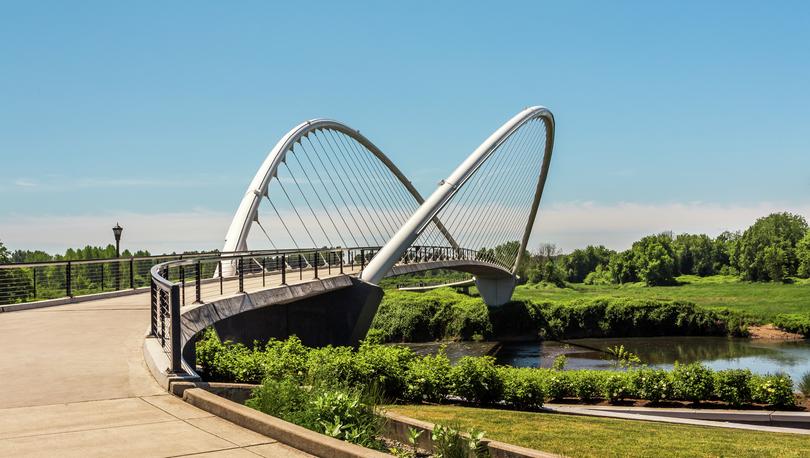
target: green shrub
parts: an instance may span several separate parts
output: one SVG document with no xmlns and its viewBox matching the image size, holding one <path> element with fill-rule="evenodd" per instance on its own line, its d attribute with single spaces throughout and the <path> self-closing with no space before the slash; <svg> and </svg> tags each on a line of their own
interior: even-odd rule
<svg viewBox="0 0 810 458">
<path fill-rule="evenodd" d="M 536 369 L 528 368 L 498 367 L 498 369 L 503 385 L 503 394 L 502 399 L 508 404 L 518 408 L 537 408 L 542 406 L 545 395 L 542 380 L 538 375 Z"/>
<path fill-rule="evenodd" d="M 598 397 L 601 391 L 601 381 L 600 372 L 592 370 L 582 370 L 578 371 L 570 371 L 574 395 L 581 400 L 588 402 Z"/>
<path fill-rule="evenodd" d="M 368 380 L 366 376 L 369 371 L 366 367 L 362 367 L 363 362 L 356 358 L 353 350 L 349 347 L 340 347 L 326 346 L 326 347 L 311 349 L 308 355 L 307 363 L 309 379 L 328 386 L 364 386 Z"/>
<path fill-rule="evenodd" d="M 278 380 L 290 377 L 301 380 L 305 378 L 307 371 L 307 365 L 309 348 L 304 346 L 297 336 L 292 336 L 285 340 L 278 340 L 272 339 L 265 345 L 263 359 L 262 357 L 265 376 Z"/>
<path fill-rule="evenodd" d="M 810 338 L 810 314 L 778 314 L 774 320 L 774 325 L 783 330 L 789 332 L 801 334 L 806 338 Z"/>
<path fill-rule="evenodd" d="M 803 373 L 803 374 L 799 383 L 799 389 L 802 394 L 806 397 L 810 397 L 810 371 Z"/>
<path fill-rule="evenodd" d="M 698 402 L 708 400 L 714 392 L 714 376 L 712 371 L 700 363 L 694 363 L 683 365 L 676 362 L 672 374 L 674 393 L 675 397 L 693 402 Z"/>
<path fill-rule="evenodd" d="M 543 387 L 546 394 L 547 398 L 557 401 L 561 400 L 567 397 L 573 397 L 574 395 L 572 380 L 568 372 L 562 371 L 545 371 L 541 372 L 543 381 Z"/>
<path fill-rule="evenodd" d="M 721 400 L 735 406 L 746 404 L 751 402 L 751 388 L 750 384 L 752 376 L 751 370 L 745 369 L 728 369 L 715 372 L 714 377 L 714 390 L 717 397 Z"/>
<path fill-rule="evenodd" d="M 486 356 L 482 357 L 462 357 L 452 369 L 450 373 L 453 394 L 472 402 L 487 404 L 499 400 L 503 391 L 503 386 L 493 357 Z"/>
<path fill-rule="evenodd" d="M 797 403 L 793 391 L 793 383 L 791 378 L 786 374 L 776 374 L 774 375 L 753 375 L 750 380 L 751 392 L 751 397 L 754 402 L 766 404 L 773 406 L 784 407 L 793 407 Z"/>
<path fill-rule="evenodd" d="M 379 442 L 378 438 L 382 430 L 383 422 L 382 418 L 376 415 L 374 409 L 374 403 L 367 403 L 359 391 L 326 389 L 318 392 L 309 405 L 314 411 L 316 421 L 321 428 L 319 432 L 335 438 L 371 448 L 379 448 Z"/>
<path fill-rule="evenodd" d="M 466 437 L 462 434 L 460 425 L 456 424 L 452 426 L 444 426 L 436 424 L 431 433 L 431 439 L 433 443 L 433 456 L 440 458 L 482 458 L 490 456 L 488 448 L 483 441 L 484 432 L 473 429 L 469 430 Z"/>
<path fill-rule="evenodd" d="M 538 302 L 519 300 L 489 310 L 480 298 L 473 298 L 444 288 L 425 293 L 387 291 L 379 310 L 372 324 L 384 341 L 426 341 L 444 339 L 471 339 L 477 335 L 487 338 L 491 336 L 542 335 L 559 338 L 700 335 L 745 335 L 745 321 L 739 314 L 728 311 L 713 311 L 699 307 L 690 302 L 637 298 L 605 297 Z"/>
<path fill-rule="evenodd" d="M 412 401 L 426 401 L 438 403 L 443 401 L 449 393 L 451 384 L 450 377 L 451 367 L 450 362 L 443 349 L 434 355 L 413 358 L 409 363 L 405 375 L 405 399 Z"/>
<path fill-rule="evenodd" d="M 654 403 L 662 400 L 671 399 L 673 392 L 672 381 L 668 373 L 661 369 L 642 368 L 630 372 L 633 388 L 641 399 L 649 400 Z"/>
<path fill-rule="evenodd" d="M 204 333 L 197 343 L 196 351 L 198 362 L 207 378 L 211 380 L 224 380 L 245 383 L 260 383 L 265 375 L 263 351 L 250 349 L 240 343 L 235 343 L 228 341 L 222 343 L 214 331 L 210 330 Z"/>
<path fill-rule="evenodd" d="M 246 401 L 245 405 L 252 408 L 310 429 L 317 429 L 316 416 L 312 410 L 308 408 L 313 396 L 309 389 L 305 389 L 296 381 L 292 379 L 275 380 L 267 378 L 260 386 L 253 390 L 252 396 Z"/>
<path fill-rule="evenodd" d="M 383 420 L 374 413 L 374 407 L 379 400 L 373 392 L 362 392 L 356 389 L 332 388 L 321 385 L 301 386 L 292 379 L 276 380 L 267 378 L 254 392 L 251 398 L 246 402 L 247 406 L 326 435 L 367 447 L 380 448 L 377 438 L 382 430 Z"/>
<path fill-rule="evenodd" d="M 358 369 L 363 375 L 365 385 L 377 385 L 384 396 L 390 399 L 401 397 L 406 388 L 406 372 L 409 364 L 414 357 L 413 353 L 409 348 L 397 346 L 387 346 L 363 342 L 355 356 Z"/>
<path fill-rule="evenodd" d="M 473 298 L 456 292 L 449 288 L 441 288 L 421 293 L 387 290 L 372 323 L 372 328 L 378 331 L 385 342 L 407 341 L 411 342 L 447 339 L 459 339 L 470 340 L 474 335 L 489 336 L 493 332 L 487 307 L 480 298 Z"/>
<path fill-rule="evenodd" d="M 602 378 L 601 385 L 601 395 L 611 403 L 615 403 L 634 396 L 635 391 L 634 391 L 629 374 L 625 372 L 609 372 Z"/>
<path fill-rule="evenodd" d="M 567 363 L 567 356 L 563 354 L 559 354 L 561 355 L 556 356 L 553 362 L 552 367 L 553 370 L 560 371 L 564 370 Z"/>
</svg>

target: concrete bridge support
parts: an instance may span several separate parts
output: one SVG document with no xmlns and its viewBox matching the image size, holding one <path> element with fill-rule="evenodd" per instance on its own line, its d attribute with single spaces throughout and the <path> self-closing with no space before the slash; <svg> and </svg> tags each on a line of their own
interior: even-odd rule
<svg viewBox="0 0 810 458">
<path fill-rule="evenodd" d="M 356 346 L 365 336 L 382 299 L 383 290 L 376 286 L 351 277 L 351 286 L 298 300 L 294 302 L 262 306 L 258 303 L 256 308 L 235 315 L 216 322 L 214 326 L 220 338 L 243 343 L 251 347 L 254 341 L 265 342 L 272 338 L 283 339 L 292 335 L 297 335 L 305 346 L 319 347 L 329 345 L 345 345 Z"/>
<path fill-rule="evenodd" d="M 478 291 L 487 306 L 493 307 L 502 305 L 510 301 L 516 284 L 515 276 L 501 277 L 475 276 L 475 280 Z"/>
</svg>

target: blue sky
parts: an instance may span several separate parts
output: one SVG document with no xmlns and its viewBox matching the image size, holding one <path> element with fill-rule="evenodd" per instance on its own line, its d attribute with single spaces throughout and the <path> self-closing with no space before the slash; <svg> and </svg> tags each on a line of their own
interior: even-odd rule
<svg viewBox="0 0 810 458">
<path fill-rule="evenodd" d="M 716 232 L 747 227 L 754 217 L 779 209 L 810 213 L 810 2 L 592 2 L 527 2 L 504 4 L 469 2 L 411 2 L 385 6 L 377 2 L 218 2 L 138 2 L 0 2 L 0 240 L 12 248 L 63 249 L 68 246 L 108 242 L 110 226 L 120 219 L 129 243 L 156 251 L 219 247 L 233 211 L 266 153 L 286 130 L 309 117 L 333 117 L 356 127 L 383 149 L 425 195 L 499 125 L 528 104 L 551 107 L 557 119 L 556 151 L 533 241 L 552 241 L 567 249 L 594 242 L 622 249 L 640 234 L 662 230 Z"/>
</svg>

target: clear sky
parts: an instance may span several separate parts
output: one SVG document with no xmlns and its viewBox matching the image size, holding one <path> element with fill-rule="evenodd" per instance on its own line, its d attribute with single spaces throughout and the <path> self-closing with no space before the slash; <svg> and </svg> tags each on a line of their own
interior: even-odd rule
<svg viewBox="0 0 810 458">
<path fill-rule="evenodd" d="M 314 117 L 333 117 L 356 127 L 383 149 L 425 195 L 489 134 L 524 106 L 542 104 L 554 111 L 558 128 L 552 167 L 533 240 L 554 242 L 567 250 L 593 242 L 622 249 L 640 235 L 664 230 L 709 232 L 743 228 L 773 210 L 792 210 L 810 216 L 810 2 L 601 1 L 583 2 L 355 2 L 42 2 L 0 2 L 0 239 L 11 248 L 61 250 L 68 246 L 107 243 L 116 220 L 125 227 L 125 246 L 163 251 L 220 247 L 229 221 L 254 172 L 280 136 L 299 122 Z"/>
</svg>

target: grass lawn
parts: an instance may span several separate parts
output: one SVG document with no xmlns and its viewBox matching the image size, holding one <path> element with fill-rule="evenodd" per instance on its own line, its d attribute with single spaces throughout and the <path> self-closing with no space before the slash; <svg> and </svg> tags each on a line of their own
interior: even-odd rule
<svg viewBox="0 0 810 458">
<path fill-rule="evenodd" d="M 701 456 L 720 457 L 791 457 L 810 456 L 810 436 L 671 424 L 544 413 L 535 413 L 450 406 L 389 406 L 390 411 L 425 421 L 447 425 L 458 424 L 465 428 L 475 427 L 485 431 L 487 438 L 544 451 L 575 457 L 603 457 L 610 456 L 633 457 L 671 457 L 675 456 L 692 457 Z"/>
<path fill-rule="evenodd" d="M 732 309 L 766 321 L 781 313 L 810 313 L 810 283 L 806 280 L 798 280 L 795 284 L 743 282 L 732 276 L 714 276 L 701 278 L 696 276 L 682 276 L 677 278 L 680 284 L 676 286 L 647 287 L 639 283 L 620 285 L 596 285 L 574 284 L 567 288 L 561 288 L 539 285 L 522 285 L 517 288 L 514 295 L 515 299 L 550 300 L 566 300 L 586 297 L 607 296 L 684 300 L 712 309 Z"/>
</svg>

